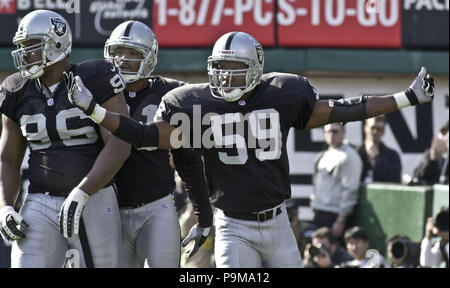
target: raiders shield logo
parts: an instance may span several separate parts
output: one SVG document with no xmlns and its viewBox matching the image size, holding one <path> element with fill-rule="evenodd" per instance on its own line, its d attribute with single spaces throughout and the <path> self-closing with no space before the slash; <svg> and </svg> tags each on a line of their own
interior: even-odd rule
<svg viewBox="0 0 450 288">
<path fill-rule="evenodd" d="M 256 51 L 259 64 L 262 65 L 263 63 L 264 57 L 263 53 L 263 49 L 261 45 L 258 44 L 256 45 L 255 46 Z"/>
<path fill-rule="evenodd" d="M 55 31 L 56 35 L 60 37 L 64 35 L 66 32 L 66 23 L 60 18 L 50 18 L 52 26 L 53 26 L 53 30 Z"/>
</svg>

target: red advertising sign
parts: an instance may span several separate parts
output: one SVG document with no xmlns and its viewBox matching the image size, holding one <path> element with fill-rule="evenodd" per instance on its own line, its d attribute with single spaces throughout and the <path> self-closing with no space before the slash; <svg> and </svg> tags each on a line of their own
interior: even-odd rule
<svg viewBox="0 0 450 288">
<path fill-rule="evenodd" d="M 311 47 L 361 47 L 384 48 L 401 48 L 401 17 L 402 5 L 401 0 L 278 0 L 278 38 L 280 46 Z"/>
<path fill-rule="evenodd" d="M 265 47 L 275 45 L 274 37 L 275 33 L 274 28 L 274 0 L 161 0 L 153 0 L 153 29 L 158 39 L 160 46 L 167 47 L 192 47 L 211 46 L 223 34 L 233 31 L 242 31 L 251 34 Z"/>
<path fill-rule="evenodd" d="M 0 0 L 0 14 L 14 14 L 16 11 L 16 0 Z"/>
</svg>

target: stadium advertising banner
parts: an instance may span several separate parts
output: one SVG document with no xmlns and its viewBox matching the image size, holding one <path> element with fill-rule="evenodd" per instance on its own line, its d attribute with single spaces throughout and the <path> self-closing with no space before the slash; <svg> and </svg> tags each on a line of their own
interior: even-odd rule
<svg viewBox="0 0 450 288">
<path fill-rule="evenodd" d="M 274 46 L 275 42 L 274 33 L 274 2 L 261 0 L 238 0 L 232 1 L 218 0 L 214 1 L 206 0 L 154 0 L 153 15 L 154 22 L 153 26 L 161 47 L 162 46 L 174 47 L 179 46 L 209 46 L 215 42 L 221 35 L 231 31 L 242 31 L 253 35 L 264 47 Z"/>
<path fill-rule="evenodd" d="M 401 7 L 400 0 L 304 0 L 298 1 L 278 0 L 278 36 L 280 46 L 329 47 L 368 47 L 397 48 L 401 47 Z"/>
<path fill-rule="evenodd" d="M 10 46 L 19 22 L 25 15 L 34 10 L 41 9 L 51 10 L 60 14 L 68 21 L 72 31 L 74 46 L 103 46 L 113 29 L 122 22 L 132 19 L 140 21 L 150 26 L 152 22 L 151 15 L 153 1 L 139 0 L 94 0 L 90 1 L 72 0 L 0 0 L 0 27 L 2 27 L 2 34 L 0 37 L 0 46 Z"/>
<path fill-rule="evenodd" d="M 420 1 L 416 0 L 405 0 L 402 20 L 403 28 L 403 46 L 406 48 L 442 48 L 449 48 L 449 0 Z"/>
<path fill-rule="evenodd" d="M 444 49 L 448 48 L 448 34 L 449 0 L 91 0 L 0 0 L 0 26 L 2 30 L 0 37 L 0 46 L 10 46 L 18 23 L 25 14 L 37 9 L 49 9 L 61 14 L 67 19 L 72 29 L 75 47 L 85 46 L 102 47 L 110 33 L 118 24 L 131 19 L 137 20 L 149 25 L 154 29 L 161 47 L 210 47 L 219 36 L 227 32 L 239 30 L 249 33 L 256 37 L 264 47 L 297 47 L 390 48 L 433 48 Z"/>
</svg>

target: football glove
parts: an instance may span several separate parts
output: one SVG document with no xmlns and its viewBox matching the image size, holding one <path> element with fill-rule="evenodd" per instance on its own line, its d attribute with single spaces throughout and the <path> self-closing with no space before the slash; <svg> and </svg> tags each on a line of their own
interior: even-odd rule
<svg viewBox="0 0 450 288">
<path fill-rule="evenodd" d="M 410 106 L 427 103 L 432 101 L 434 96 L 434 80 L 430 74 L 427 74 L 427 71 L 425 67 L 422 67 L 418 75 L 410 86 L 408 90 L 400 93 L 394 94 L 394 98 L 396 102 L 399 109 Z"/>
<path fill-rule="evenodd" d="M 74 76 L 72 72 L 64 72 L 64 81 L 68 92 L 68 96 L 70 103 L 80 108 L 86 115 L 97 123 L 100 123 L 104 118 L 107 111 L 95 102 L 92 93 L 85 86 L 82 80 L 79 76 Z"/>
<path fill-rule="evenodd" d="M 25 234 L 20 230 L 21 226 L 30 227 L 25 221 L 21 215 L 15 211 L 15 209 L 11 206 L 5 206 L 0 209 L 0 233 L 5 242 L 10 242 L 14 240 L 18 240 L 24 238 L 25 238 Z"/>
<path fill-rule="evenodd" d="M 68 239 L 78 234 L 79 230 L 79 225 L 83 210 L 89 198 L 89 194 L 80 189 L 75 187 L 70 193 L 62 205 L 60 211 L 58 215 L 60 226 L 60 231 L 64 237 Z"/>
<path fill-rule="evenodd" d="M 191 228 L 191 229 L 188 236 L 182 241 L 182 247 L 186 247 L 193 239 L 194 241 L 194 245 L 193 243 L 192 248 L 186 251 L 187 255 L 187 259 L 191 258 L 198 250 L 204 243 L 206 240 L 210 230 L 210 227 L 200 227 L 198 223 Z"/>
</svg>

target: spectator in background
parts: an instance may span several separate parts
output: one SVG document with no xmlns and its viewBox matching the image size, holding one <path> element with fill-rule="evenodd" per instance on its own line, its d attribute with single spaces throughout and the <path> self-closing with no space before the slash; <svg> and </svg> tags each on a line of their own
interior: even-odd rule
<svg viewBox="0 0 450 288">
<path fill-rule="evenodd" d="M 437 183 L 448 184 L 449 173 L 448 166 L 449 132 L 448 134 L 449 127 L 448 120 L 447 123 L 441 127 L 437 136 L 432 141 L 430 149 L 426 150 L 421 161 L 414 171 L 413 176 L 413 183 L 428 185 L 432 185 Z"/>
<path fill-rule="evenodd" d="M 337 240 L 334 236 L 330 228 L 326 227 L 322 227 L 315 231 L 312 236 L 312 245 L 315 246 L 321 245 L 327 247 L 331 257 L 332 266 L 340 265 L 342 263 L 347 262 L 353 260 L 353 258 L 344 248 L 340 246 Z"/>
<path fill-rule="evenodd" d="M 361 181 L 365 183 L 380 182 L 388 182 L 401 183 L 401 161 L 397 152 L 389 148 L 382 142 L 382 138 L 385 132 L 385 127 L 387 123 L 387 120 L 385 116 L 378 116 L 378 117 L 367 119 L 364 126 L 364 144 L 358 147 L 357 150 L 363 162 L 363 171 L 361 177 Z"/>
<path fill-rule="evenodd" d="M 420 263 L 422 267 L 437 267 L 441 266 L 444 261 L 447 269 L 449 266 L 449 230 L 448 232 L 449 224 L 449 210 L 447 206 L 438 213 L 435 220 L 433 218 L 429 218 L 427 222 L 426 227 L 425 236 L 421 244 Z M 437 236 L 441 238 L 440 241 L 433 243 L 432 238 Z"/>
<path fill-rule="evenodd" d="M 353 211 L 358 199 L 359 193 L 360 178 L 362 169 L 362 162 L 356 151 L 350 146 L 344 142 L 345 134 L 345 128 L 340 124 L 335 123 L 324 126 L 325 140 L 329 146 L 327 150 L 321 152 L 317 158 L 315 164 L 315 172 L 313 178 L 313 192 L 311 206 L 314 212 L 313 224 L 318 228 L 323 227 L 328 227 L 332 229 L 333 235 L 337 238 L 341 237 L 346 227 L 351 225 Z"/>
<path fill-rule="evenodd" d="M 303 263 L 305 268 L 334 268 L 334 264 L 331 259 L 331 254 L 329 250 L 325 245 L 317 244 L 318 245 L 307 244 L 305 248 L 304 255 Z"/>
<path fill-rule="evenodd" d="M 370 245 L 370 243 L 367 232 L 363 228 L 356 226 L 346 231 L 345 235 L 345 239 L 347 250 L 354 260 L 342 263 L 340 267 L 345 268 L 383 268 L 386 266 L 382 256 L 376 254 L 368 253 Z"/>
</svg>

